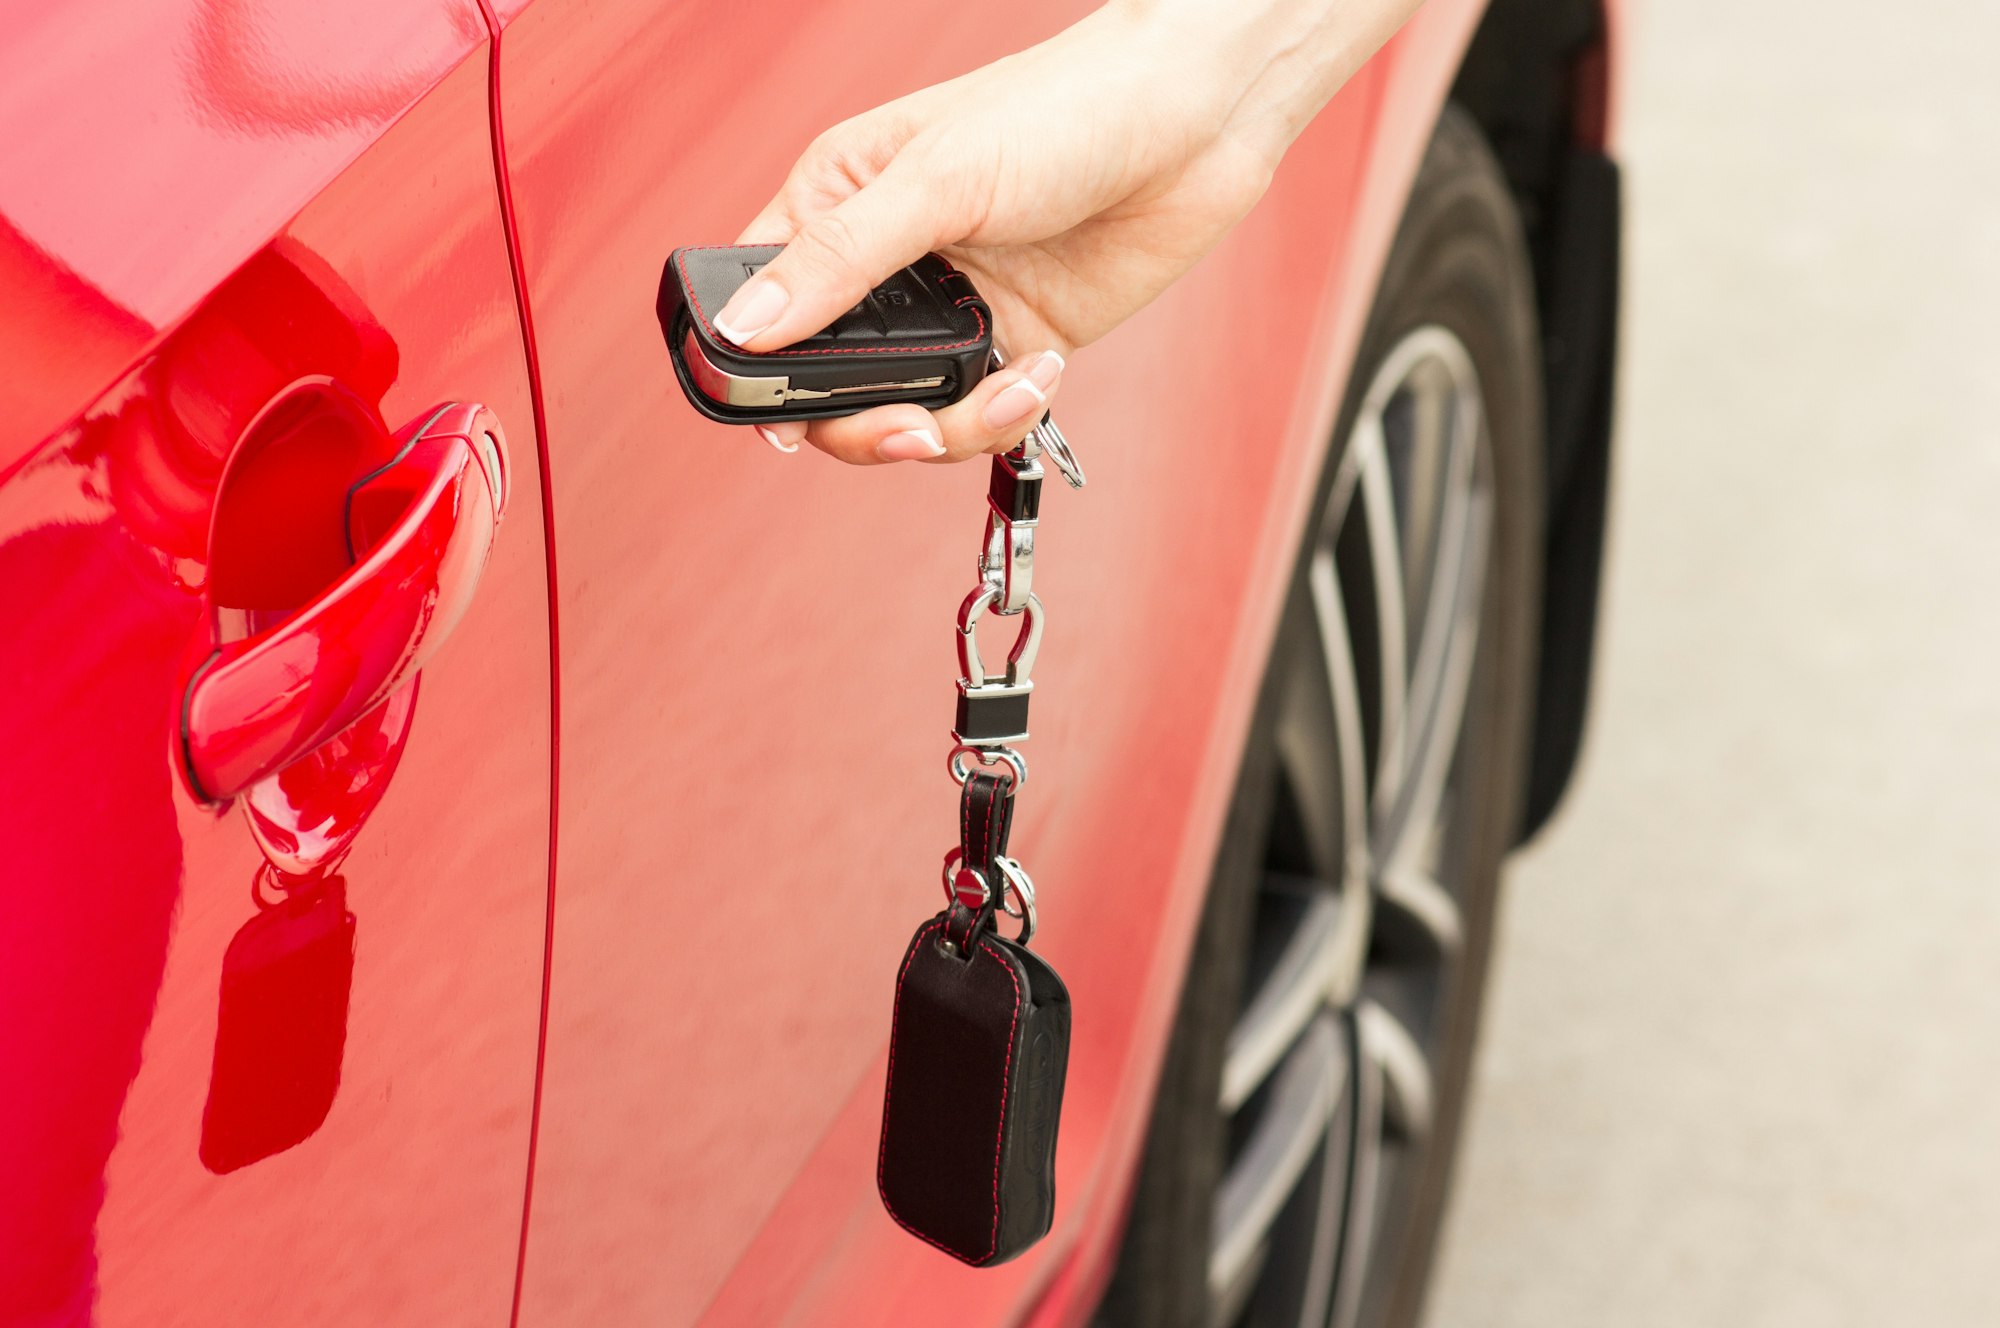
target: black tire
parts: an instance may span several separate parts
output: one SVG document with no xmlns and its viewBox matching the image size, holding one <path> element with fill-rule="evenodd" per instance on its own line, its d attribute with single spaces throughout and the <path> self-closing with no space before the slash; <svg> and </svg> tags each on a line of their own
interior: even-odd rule
<svg viewBox="0 0 2000 1328">
<path fill-rule="evenodd" d="M 1310 1017 L 1342 1030 L 1346 1077 L 1322 1139 L 1269 1230 L 1248 1301 L 1232 1290 L 1226 1321 L 1410 1325 L 1418 1321 L 1455 1151 L 1485 980 L 1500 869 L 1519 823 L 1528 768 L 1539 601 L 1544 448 L 1535 292 L 1518 214 L 1501 169 L 1470 116 L 1447 106 L 1422 164 L 1361 346 L 1253 723 L 1165 1063 L 1118 1266 L 1097 1319 L 1108 1328 L 1207 1327 L 1218 1313 L 1210 1266 L 1221 1236 L 1217 1198 L 1259 1132 L 1279 1070 L 1229 1111 L 1223 1105 L 1225 1059 L 1246 1047 L 1251 986 L 1270 981 L 1275 887 L 1307 899 L 1302 882 L 1351 869 L 1314 856 L 1310 827 L 1339 812 L 1305 806 L 1312 754 L 1300 757 L 1302 656 L 1332 673 L 1311 568 L 1332 566 L 1357 680 L 1363 763 L 1336 733 L 1330 741 L 1367 780 L 1359 852 L 1339 840 L 1347 857 L 1366 857 L 1365 961 L 1345 1007 Z M 1364 404 L 1386 421 L 1395 406 L 1370 405 L 1370 388 L 1438 328 L 1470 358 L 1483 415 L 1463 510 L 1486 559 L 1476 583 L 1446 582 L 1440 542 L 1424 592 L 1460 594 L 1458 605 L 1409 615 L 1472 624 L 1470 644 L 1439 637 L 1436 697 L 1462 696 L 1455 744 L 1432 719 L 1406 719 L 1394 760 L 1412 751 L 1406 784 L 1440 783 L 1424 856 L 1456 908 L 1456 926 L 1411 930 L 1409 898 L 1376 880 L 1377 818 L 1406 795 L 1383 791 L 1387 658 L 1365 620 L 1374 572 L 1356 572 L 1369 538 L 1351 531 L 1405 500 L 1394 474 L 1396 438 L 1378 434 L 1393 503 L 1364 509 L 1351 455 Z M 1360 1007 L 1388 1002 L 1409 1015 L 1405 1030 L 1428 1061 L 1426 1129 L 1418 1140 L 1384 1134 L 1396 1085 L 1365 1091 L 1371 1068 Z M 1282 1225 L 1304 1204 L 1307 1236 Z M 1462 648 L 1470 671 L 1454 675 L 1448 661 Z M 1428 637 L 1407 649 L 1421 664 Z M 1410 568 L 1397 562 L 1398 590 Z"/>
</svg>

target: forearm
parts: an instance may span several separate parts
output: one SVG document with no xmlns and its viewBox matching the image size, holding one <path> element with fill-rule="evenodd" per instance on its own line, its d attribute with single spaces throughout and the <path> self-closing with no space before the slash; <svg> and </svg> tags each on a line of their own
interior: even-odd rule
<svg viewBox="0 0 2000 1328">
<path fill-rule="evenodd" d="M 1275 161 L 1343 85 L 1414 13 L 1423 0 L 1110 0 L 1100 12 L 1180 56 L 1197 58 L 1216 81 L 1219 119 L 1228 132 L 1244 139 Z"/>
</svg>

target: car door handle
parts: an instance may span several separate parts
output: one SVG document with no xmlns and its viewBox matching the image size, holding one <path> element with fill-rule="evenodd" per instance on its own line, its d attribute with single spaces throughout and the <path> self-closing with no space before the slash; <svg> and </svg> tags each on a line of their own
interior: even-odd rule
<svg viewBox="0 0 2000 1328">
<path fill-rule="evenodd" d="M 193 791 L 205 803 L 229 799 L 309 753 L 368 713 L 414 677 L 464 615 L 483 570 L 508 496 L 503 434 L 493 413 L 476 403 L 445 404 L 398 433 L 393 459 L 354 483 L 346 494 L 346 529 L 352 566 L 298 610 L 253 633 L 246 616 L 213 608 L 214 651 L 196 667 L 184 691 L 180 753 Z"/>
</svg>

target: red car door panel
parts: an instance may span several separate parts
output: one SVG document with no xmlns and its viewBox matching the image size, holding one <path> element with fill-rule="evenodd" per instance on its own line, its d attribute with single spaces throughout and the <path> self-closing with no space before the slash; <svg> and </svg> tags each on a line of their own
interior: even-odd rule
<svg viewBox="0 0 2000 1328">
<path fill-rule="evenodd" d="M 0 1323 L 166 1324 L 504 1323 L 513 1293 L 533 1104 L 551 821 L 548 601 L 531 395 L 489 137 L 487 28 L 473 3 L 241 4 L 122 5 L 115 23 L 86 5 L 36 7 L 0 56 L 0 270 L 20 277 L 25 298 L 0 311 L 6 406 L 0 413 L 0 682 L 0 855 Z M 261 843 L 297 866 L 339 854 L 353 930 L 351 989 L 299 977 L 248 1018 L 270 1059 L 245 1061 L 217 1026 L 232 938 L 270 915 L 252 899 Z M 203 806 L 185 780 L 188 675 L 237 630 L 277 631 L 293 654 L 250 680 L 308 717 L 270 738 L 274 710 L 246 692 L 229 716 L 259 742 L 244 778 L 289 761 L 226 807 Z M 490 408 L 513 478 L 497 535 L 477 508 L 500 473 L 473 430 L 410 454 L 426 471 L 352 472 L 449 401 Z M 286 619 L 353 558 L 355 590 L 312 636 L 282 637 Z M 303 403 L 295 445 L 262 489 L 248 459 L 286 402 Z M 330 1040 L 337 1059 L 330 1107 L 284 1077 Z M 296 760 L 305 739 L 364 711 L 366 718 Z M 247 1092 L 262 1118 L 230 1121 L 232 1092 Z M 320 711 L 314 690 L 337 684 L 339 709 Z"/>
<path fill-rule="evenodd" d="M 791 458 L 698 417 L 679 397 L 651 311 L 660 265 L 673 245 L 728 241 L 775 189 L 798 151 L 827 124 L 1050 34 L 1082 10 L 1053 2 L 1007 12 L 948 7 L 899 25 L 873 0 L 718 8 L 652 0 L 517 0 L 500 6 L 503 139 L 545 399 L 563 617 L 563 810 L 541 1130 L 523 1285 L 522 1322 L 880 1323 L 1018 1320 L 1059 1276 L 1058 1320 L 1081 1317 L 1117 1226 L 1185 953 L 1307 490 L 1403 190 L 1477 3 L 1444 4 L 1349 88 L 1306 137 L 1265 205 L 1192 277 L 1076 363 L 1059 411 L 1092 476 L 1089 490 L 1047 499 L 1037 588 L 1050 612 L 1016 844 L 1043 892 L 1042 950 L 1068 979 L 1077 1009 L 1052 1238 L 1015 1265 L 970 1272 L 896 1230 L 873 1195 L 874 1158 L 893 967 L 915 925 L 935 908 L 956 805 L 943 765 L 955 673 L 951 614 L 971 583 L 985 467 L 845 469 L 810 453 Z M 1397 119 L 1395 155 L 1370 153 L 1386 105 Z"/>
</svg>

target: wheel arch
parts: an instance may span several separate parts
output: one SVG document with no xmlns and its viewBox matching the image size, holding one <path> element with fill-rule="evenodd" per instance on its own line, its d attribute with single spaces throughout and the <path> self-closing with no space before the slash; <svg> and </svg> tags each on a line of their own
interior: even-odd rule
<svg viewBox="0 0 2000 1328">
<path fill-rule="evenodd" d="M 1503 166 L 1526 229 L 1542 330 L 1548 446 L 1544 592 L 1532 754 L 1519 840 L 1531 838 L 1551 818 L 1572 779 L 1582 745 L 1593 669 L 1613 430 L 1623 213 L 1620 169 L 1613 155 L 1621 7 L 1611 0 L 1493 0 L 1472 39 L 1450 95 L 1476 119 Z"/>
</svg>

